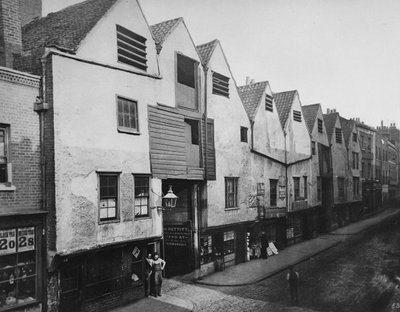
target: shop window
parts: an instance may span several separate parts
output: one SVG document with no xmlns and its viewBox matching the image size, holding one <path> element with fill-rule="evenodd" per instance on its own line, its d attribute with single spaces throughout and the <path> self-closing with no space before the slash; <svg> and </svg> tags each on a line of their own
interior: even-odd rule
<svg viewBox="0 0 400 312">
<path fill-rule="evenodd" d="M 147 176 L 136 176 L 134 177 L 135 199 L 135 217 L 145 217 L 149 216 L 149 177 Z"/>
<path fill-rule="evenodd" d="M 118 61 L 125 64 L 132 66 L 145 71 L 147 70 L 147 64 L 146 41 L 147 39 L 119 25 L 116 25 L 117 37 L 117 43 Z"/>
<path fill-rule="evenodd" d="M 300 178 L 298 177 L 293 177 L 294 191 L 295 200 L 298 200 L 300 197 Z"/>
<path fill-rule="evenodd" d="M 233 208 L 238 207 L 238 178 L 229 177 L 225 177 L 225 208 Z"/>
<path fill-rule="evenodd" d="M 248 142 L 248 128 L 246 127 L 242 127 L 241 125 L 240 130 L 241 142 Z"/>
<path fill-rule="evenodd" d="M 213 72 L 212 80 L 213 84 L 213 86 L 212 93 L 215 94 L 224 96 L 229 98 L 229 78 L 220 74 Z"/>
<path fill-rule="evenodd" d="M 274 179 L 270 179 L 270 205 L 271 207 L 275 207 L 277 204 L 277 188 L 278 180 Z"/>
<path fill-rule="evenodd" d="M 322 193 L 321 186 L 322 188 L 321 183 L 321 177 L 317 177 L 317 200 L 320 201 L 321 201 L 321 195 Z"/>
<path fill-rule="evenodd" d="M 100 193 L 99 208 L 99 217 L 100 221 L 104 221 L 115 220 L 118 218 L 118 176 L 117 174 L 99 174 Z"/>
<path fill-rule="evenodd" d="M 224 232 L 223 247 L 224 256 L 225 255 L 227 255 L 235 253 L 235 247 L 234 249 L 235 241 L 235 232 L 233 231 L 227 231 L 229 232 Z"/>
<path fill-rule="evenodd" d="M 118 122 L 118 130 L 124 132 L 128 132 L 137 133 L 139 132 L 138 117 L 138 113 L 137 102 L 119 97 L 117 99 Z"/>
<path fill-rule="evenodd" d="M 37 250 L 35 234 L 35 227 L 26 227 L 24 228 L 14 228 L 0 231 L 0 310 L 7 309 L 13 306 L 31 302 L 37 300 L 37 292 L 36 285 L 38 285 L 37 276 Z"/>
<path fill-rule="evenodd" d="M 345 197 L 344 180 L 344 178 L 337 178 L 338 184 L 338 195 L 340 199 L 344 199 Z"/>
<path fill-rule="evenodd" d="M 4 183 L 9 182 L 9 175 L 8 171 L 9 157 L 9 127 L 0 124 L 0 183 Z"/>
<path fill-rule="evenodd" d="M 200 264 L 206 264 L 214 261 L 215 257 L 213 253 L 213 239 L 211 235 L 203 237 L 200 238 Z"/>
<path fill-rule="evenodd" d="M 132 252 L 132 257 L 131 270 L 132 274 L 131 276 L 132 286 L 134 287 L 138 287 L 143 285 L 144 279 L 144 265 L 148 265 L 145 263 L 144 254 L 144 248 L 141 248 L 137 246 L 134 246 Z"/>
<path fill-rule="evenodd" d="M 308 197 L 308 184 L 307 180 L 308 182 L 307 176 L 304 176 L 303 179 L 304 185 L 303 183 L 304 193 L 304 199 L 307 199 Z"/>
<path fill-rule="evenodd" d="M 195 69 L 196 61 L 193 60 L 187 57 L 180 54 L 177 54 L 177 64 L 178 62 L 177 69 L 178 73 L 177 74 L 177 79 L 178 83 L 185 85 L 192 88 L 195 88 Z"/>
<path fill-rule="evenodd" d="M 342 141 L 342 130 L 339 128 L 335 128 L 335 131 L 336 143 L 340 143 L 341 145 Z"/>
<path fill-rule="evenodd" d="M 320 118 L 316 119 L 318 120 L 318 131 L 319 133 L 323 133 L 323 123 L 322 119 L 318 119 Z"/>
<path fill-rule="evenodd" d="M 265 94 L 265 108 L 267 111 L 271 111 L 272 113 L 273 109 L 273 100 L 272 96 L 271 96 L 267 94 Z"/>
</svg>

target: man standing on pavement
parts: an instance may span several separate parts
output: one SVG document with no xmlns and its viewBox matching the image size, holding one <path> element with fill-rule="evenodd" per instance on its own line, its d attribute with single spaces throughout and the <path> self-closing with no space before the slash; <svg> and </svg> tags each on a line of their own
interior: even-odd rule
<svg viewBox="0 0 400 312">
<path fill-rule="evenodd" d="M 287 280 L 289 284 L 291 300 L 292 305 L 293 304 L 297 304 L 299 303 L 298 296 L 298 287 L 299 273 L 295 271 L 293 266 L 292 265 L 289 269 L 289 271 L 287 274 Z"/>
<path fill-rule="evenodd" d="M 166 263 L 163 259 L 159 258 L 158 253 L 154 253 L 153 258 L 154 259 L 146 259 L 150 265 L 152 269 L 154 276 L 155 297 L 160 296 L 161 296 L 162 275 L 162 271 L 165 267 Z"/>
<path fill-rule="evenodd" d="M 148 256 L 146 258 L 147 262 L 145 264 L 145 282 L 144 280 L 145 288 L 145 296 L 148 297 L 151 292 L 153 295 L 154 289 L 151 288 L 154 288 L 151 282 L 152 268 L 149 262 L 149 260 L 152 260 L 152 254 L 148 252 Z"/>
</svg>

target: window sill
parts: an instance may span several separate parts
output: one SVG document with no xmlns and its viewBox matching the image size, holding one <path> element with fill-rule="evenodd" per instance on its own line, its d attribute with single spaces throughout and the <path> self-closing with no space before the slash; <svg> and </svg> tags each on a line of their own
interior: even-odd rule
<svg viewBox="0 0 400 312">
<path fill-rule="evenodd" d="M 225 208 L 225 211 L 239 210 L 241 208 L 239 207 L 231 207 L 229 208 Z"/>
<path fill-rule="evenodd" d="M 111 220 L 101 220 L 99 221 L 99 225 L 114 223 L 120 223 L 120 219 L 113 219 Z"/>
<path fill-rule="evenodd" d="M 123 133 L 135 135 L 139 135 L 142 134 L 138 131 L 133 129 L 121 127 L 117 127 L 117 129 L 119 133 Z"/>
<path fill-rule="evenodd" d="M 16 191 L 16 186 L 11 184 L 7 185 L 9 184 L 0 184 L 0 192 L 12 192 Z"/>
</svg>

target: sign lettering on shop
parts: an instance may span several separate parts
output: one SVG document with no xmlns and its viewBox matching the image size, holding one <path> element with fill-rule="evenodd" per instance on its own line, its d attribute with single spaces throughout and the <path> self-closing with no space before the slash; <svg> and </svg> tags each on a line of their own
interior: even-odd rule
<svg viewBox="0 0 400 312">
<path fill-rule="evenodd" d="M 12 254 L 13 253 L 27 251 L 35 249 L 35 232 L 34 227 L 28 227 L 26 228 L 0 230 L 0 255 Z"/>
</svg>

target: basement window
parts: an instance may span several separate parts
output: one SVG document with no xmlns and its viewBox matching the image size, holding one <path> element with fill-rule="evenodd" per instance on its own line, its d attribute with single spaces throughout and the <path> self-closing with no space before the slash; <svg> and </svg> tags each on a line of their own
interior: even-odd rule
<svg viewBox="0 0 400 312">
<path fill-rule="evenodd" d="M 213 71 L 212 83 L 213 81 L 213 86 L 212 93 L 215 94 L 227 97 L 228 99 L 229 97 L 229 78 L 218 73 L 214 72 Z"/>
<path fill-rule="evenodd" d="M 265 110 L 270 111 L 272 112 L 273 110 L 273 100 L 272 96 L 271 96 L 267 94 L 265 94 Z"/>
<path fill-rule="evenodd" d="M 293 110 L 293 120 L 299 122 L 303 121 L 302 120 L 301 112 L 296 110 Z"/>
<path fill-rule="evenodd" d="M 116 25 L 117 39 L 117 43 L 118 61 L 123 63 L 137 68 L 141 70 L 147 71 L 147 64 L 146 41 L 147 39 L 119 25 Z"/>
</svg>

